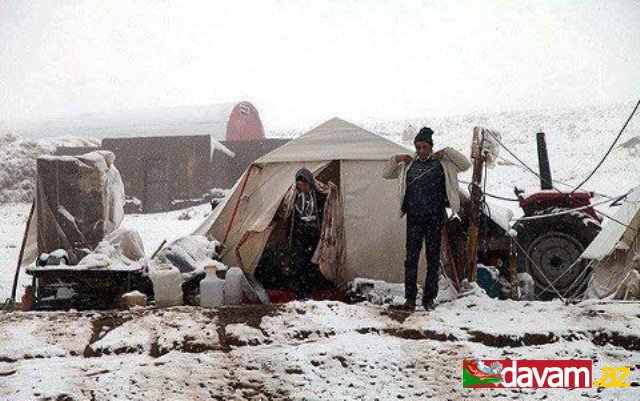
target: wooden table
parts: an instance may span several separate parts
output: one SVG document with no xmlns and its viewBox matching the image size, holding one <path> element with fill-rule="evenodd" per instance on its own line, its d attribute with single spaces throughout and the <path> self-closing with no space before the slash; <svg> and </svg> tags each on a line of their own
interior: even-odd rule
<svg viewBox="0 0 640 401">
<path fill-rule="evenodd" d="M 138 265 L 127 266 L 122 265 L 105 268 L 83 268 L 76 266 L 57 265 L 57 266 L 34 267 L 26 269 L 26 273 L 33 276 L 32 284 L 34 304 L 34 309 L 39 310 L 78 309 L 110 309 L 120 307 L 120 298 L 123 294 L 139 288 L 143 281 L 142 272 L 143 268 Z"/>
</svg>

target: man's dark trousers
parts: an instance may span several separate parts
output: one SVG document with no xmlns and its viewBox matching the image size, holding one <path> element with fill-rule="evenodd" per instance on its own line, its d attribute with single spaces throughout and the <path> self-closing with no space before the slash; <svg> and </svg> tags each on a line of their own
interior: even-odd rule
<svg viewBox="0 0 640 401">
<path fill-rule="evenodd" d="M 436 298 L 438 291 L 439 268 L 441 243 L 441 233 L 444 222 L 445 211 L 440 213 L 420 214 L 407 214 L 406 219 L 406 248 L 405 271 L 405 299 L 415 300 L 417 295 L 417 280 L 418 264 L 423 242 L 425 242 L 427 266 L 427 271 L 424 289 L 424 297 L 432 299 Z"/>
</svg>

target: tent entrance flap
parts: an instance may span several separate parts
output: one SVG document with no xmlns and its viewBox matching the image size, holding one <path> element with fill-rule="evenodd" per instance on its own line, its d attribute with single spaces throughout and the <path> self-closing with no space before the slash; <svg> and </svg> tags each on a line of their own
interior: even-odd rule
<svg viewBox="0 0 640 401">
<path fill-rule="evenodd" d="M 227 237 L 226 246 L 222 261 L 229 266 L 239 266 L 247 273 L 252 275 L 273 227 L 274 217 L 287 192 L 292 186 L 295 174 L 298 169 L 305 167 L 315 173 L 327 166 L 330 162 L 311 162 L 309 163 L 269 163 L 258 166 L 253 169 L 241 196 L 238 184 L 220 212 L 214 216 L 215 220 L 206 222 L 209 226 L 206 235 L 213 238 L 220 238 Z M 235 215 L 232 226 L 227 236 L 226 232 L 235 209 Z"/>
</svg>

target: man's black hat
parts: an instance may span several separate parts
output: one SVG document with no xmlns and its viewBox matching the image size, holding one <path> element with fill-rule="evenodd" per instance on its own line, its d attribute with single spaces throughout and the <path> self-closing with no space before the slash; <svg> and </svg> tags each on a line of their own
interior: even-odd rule
<svg viewBox="0 0 640 401">
<path fill-rule="evenodd" d="M 414 140 L 414 144 L 415 143 L 419 141 L 424 141 L 429 143 L 433 146 L 433 141 L 432 136 L 434 132 L 431 128 L 427 127 L 423 127 L 416 136 Z"/>
</svg>

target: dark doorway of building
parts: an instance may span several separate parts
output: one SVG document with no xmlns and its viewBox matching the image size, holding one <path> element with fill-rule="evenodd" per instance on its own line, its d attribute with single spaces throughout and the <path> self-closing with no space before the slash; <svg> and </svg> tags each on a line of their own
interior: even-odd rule
<svg viewBox="0 0 640 401">
<path fill-rule="evenodd" d="M 153 160 L 147 160 L 145 164 L 145 194 L 143 202 L 143 210 L 148 213 L 158 212 L 166 210 L 169 198 L 169 188 L 167 175 L 166 160 L 162 159 L 155 159 Z"/>
</svg>

